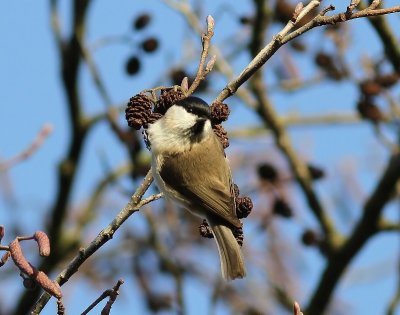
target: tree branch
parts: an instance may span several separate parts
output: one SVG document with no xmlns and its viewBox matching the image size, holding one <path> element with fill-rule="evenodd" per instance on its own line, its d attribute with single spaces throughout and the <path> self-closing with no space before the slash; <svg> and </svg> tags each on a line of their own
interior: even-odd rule
<svg viewBox="0 0 400 315">
<path fill-rule="evenodd" d="M 397 183 L 400 178 L 400 154 L 398 153 L 391 157 L 385 170 L 374 191 L 366 202 L 362 211 L 363 215 L 348 239 L 343 244 L 340 248 L 330 256 L 324 272 L 315 290 L 309 305 L 304 313 L 310 315 L 315 315 L 323 313 L 327 306 L 341 276 L 352 260 L 366 243 L 378 230 L 379 218 L 383 211 L 385 205 L 389 201 Z"/>
<path fill-rule="evenodd" d="M 331 25 L 348 21 L 354 19 L 365 17 L 378 16 L 396 12 L 400 12 L 400 5 L 385 9 L 372 9 L 368 7 L 365 9 L 358 12 L 344 13 L 340 13 L 328 17 L 323 15 L 334 8 L 333 6 L 329 6 L 313 19 L 305 25 L 290 33 L 289 32 L 300 20 L 303 16 L 302 14 L 298 16 L 295 22 L 291 21 L 276 35 L 273 38 L 270 43 L 268 43 L 246 67 L 235 80 L 229 82 L 213 102 L 222 102 L 227 98 L 235 93 L 241 85 L 245 82 L 270 59 L 281 46 L 316 27 L 324 25 Z M 320 3 L 321 1 L 313 0 L 305 7 L 302 9 L 308 11 L 309 7 L 315 8 L 317 2 Z"/>
<path fill-rule="evenodd" d="M 62 229 L 64 220 L 67 210 L 70 196 L 80 160 L 83 146 L 84 145 L 89 128 L 85 123 L 82 111 L 82 106 L 78 91 L 78 74 L 81 61 L 81 53 L 79 45 L 79 41 L 84 37 L 85 31 L 85 17 L 91 0 L 74 0 L 72 5 L 73 7 L 73 22 L 71 26 L 70 36 L 67 40 L 62 38 L 57 10 L 58 1 L 51 0 L 51 19 L 54 34 L 58 45 L 61 63 L 61 74 L 66 95 L 70 126 L 71 140 L 67 147 L 67 151 L 59 166 L 57 176 L 57 191 L 53 203 L 49 212 L 49 217 L 47 229 L 49 238 L 52 240 L 52 254 L 44 260 L 39 268 L 47 273 L 63 258 L 66 253 L 64 249 L 69 246 L 62 243 Z M 33 291 L 25 291 L 17 303 L 15 314 L 27 314 L 33 303 L 36 297 L 40 292 L 37 290 Z"/>
<path fill-rule="evenodd" d="M 79 268 L 87 259 L 112 238 L 114 234 L 129 217 L 143 206 L 162 197 L 162 194 L 156 194 L 144 199 L 141 199 L 151 184 L 153 180 L 151 169 L 144 179 L 142 183 L 137 189 L 126 206 L 121 210 L 110 224 L 106 226 L 86 248 L 81 249 L 65 269 L 57 276 L 56 281 L 61 285 L 67 282 L 73 274 L 77 272 Z M 31 313 L 33 315 L 39 314 L 47 303 L 50 297 L 47 293 L 43 293 L 35 305 Z"/>
<path fill-rule="evenodd" d="M 202 45 L 203 47 L 198 68 L 196 76 L 188 91 L 187 90 L 187 95 L 191 95 L 197 88 L 201 82 L 212 69 L 216 60 L 216 55 L 212 56 L 211 60 L 210 60 L 205 67 L 205 63 L 209 50 L 211 39 L 214 34 L 214 27 L 215 23 L 213 18 L 209 15 L 207 18 L 207 32 L 202 35 Z"/>
</svg>

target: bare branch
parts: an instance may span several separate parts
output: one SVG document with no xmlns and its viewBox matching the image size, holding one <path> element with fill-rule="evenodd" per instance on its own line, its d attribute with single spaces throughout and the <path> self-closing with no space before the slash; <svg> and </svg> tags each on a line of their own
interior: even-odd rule
<svg viewBox="0 0 400 315">
<path fill-rule="evenodd" d="M 347 6 L 346 14 L 351 14 L 356 7 L 357 7 L 361 0 L 351 0 L 351 1 L 348 7 Z"/>
<path fill-rule="evenodd" d="M 108 107 L 112 104 L 111 98 L 108 92 L 107 91 L 106 87 L 101 78 L 100 74 L 91 54 L 90 50 L 86 48 L 84 44 L 81 42 L 79 42 L 80 47 L 83 59 L 87 63 L 89 71 L 100 94 L 101 95 L 106 107 Z"/>
<path fill-rule="evenodd" d="M 400 281 L 397 281 L 397 287 L 391 299 L 386 312 L 385 314 L 388 315 L 395 315 L 396 313 L 396 309 L 398 310 L 400 307 Z M 395 275 L 399 278 L 399 274 Z"/>
<path fill-rule="evenodd" d="M 286 128 L 296 128 L 301 127 L 320 126 L 322 127 L 332 125 L 349 125 L 361 123 L 363 121 L 357 115 L 345 114 L 341 114 L 331 113 L 333 114 L 319 115 L 302 116 L 295 114 L 291 114 L 281 117 L 281 121 L 282 125 Z M 229 130 L 230 137 L 235 138 L 244 138 L 264 135 L 272 132 L 263 126 L 255 127 L 257 126 L 243 126 L 243 127 L 231 130 Z"/>
<path fill-rule="evenodd" d="M 215 62 L 215 56 L 208 62 L 206 68 L 205 65 L 206 59 L 208 55 L 209 51 L 210 43 L 211 39 L 214 34 L 214 29 L 215 21 L 210 14 L 207 18 L 207 32 L 202 35 L 202 45 L 203 47 L 198 68 L 196 76 L 188 91 L 187 90 L 187 95 L 191 95 L 194 92 L 201 82 L 212 69 Z"/>
<path fill-rule="evenodd" d="M 119 288 L 124 282 L 121 278 L 114 287 L 103 292 L 100 296 L 100 297 L 95 300 L 81 315 L 85 315 L 87 314 L 104 299 L 109 296 L 109 300 L 103 309 L 101 313 L 101 315 L 105 315 L 109 314 L 113 303 L 114 303 L 116 299 L 119 294 Z"/>
<path fill-rule="evenodd" d="M 358 18 L 384 15 L 396 12 L 400 12 L 400 6 L 396 6 L 384 9 L 376 9 L 369 7 L 361 11 L 349 14 L 341 13 L 331 16 L 325 16 L 326 12 L 333 10 L 334 6 L 329 6 L 318 15 L 305 25 L 290 33 L 295 23 L 289 21 L 288 23 L 278 34 L 274 36 L 271 42 L 267 44 L 236 78 L 228 83 L 218 96 L 215 98 L 214 102 L 222 102 L 227 98 L 235 93 L 241 85 L 245 82 L 272 57 L 278 49 L 289 41 L 305 33 L 318 26 L 335 24 Z M 302 10 L 306 12 L 310 8 L 314 8 L 320 4 L 320 0 L 313 0 Z M 299 19 L 302 15 L 301 13 L 295 22 L 297 23 Z"/>
<path fill-rule="evenodd" d="M 299 306 L 298 302 L 294 302 L 293 307 L 293 315 L 304 315 L 301 310 L 300 306 Z"/>
<path fill-rule="evenodd" d="M 308 14 L 314 9 L 320 5 L 321 0 L 313 0 L 305 7 L 300 3 L 297 5 L 293 14 L 293 17 L 281 31 L 276 35 L 278 38 L 282 38 L 290 32 L 298 22 L 299 22 Z"/>
<path fill-rule="evenodd" d="M 151 169 L 147 174 L 142 183 L 137 189 L 126 206 L 119 212 L 112 222 L 101 231 L 98 235 L 87 247 L 80 250 L 80 251 L 69 264 L 58 276 L 55 280 L 61 285 L 67 282 L 72 275 L 77 272 L 79 268 L 87 259 L 112 238 L 114 234 L 129 217 L 144 205 L 161 197 L 161 194 L 151 196 L 142 200 L 144 194 L 150 186 L 153 180 Z M 43 293 L 36 303 L 31 314 L 39 314 L 50 298 L 49 294 Z"/>
<path fill-rule="evenodd" d="M 326 307 L 336 285 L 345 269 L 352 260 L 371 236 L 378 231 L 378 225 L 379 219 L 387 202 L 389 201 L 396 184 L 400 178 L 400 154 L 398 153 L 392 155 L 375 189 L 365 204 L 362 212 L 363 215 L 351 234 L 341 247 L 330 256 L 327 265 L 317 286 L 305 313 L 309 315 L 320 314 Z"/>
<path fill-rule="evenodd" d="M 386 232 L 399 232 L 400 230 L 400 222 L 397 223 L 393 222 L 389 222 L 385 220 L 380 222 L 379 223 L 378 227 L 379 231 Z"/>
</svg>

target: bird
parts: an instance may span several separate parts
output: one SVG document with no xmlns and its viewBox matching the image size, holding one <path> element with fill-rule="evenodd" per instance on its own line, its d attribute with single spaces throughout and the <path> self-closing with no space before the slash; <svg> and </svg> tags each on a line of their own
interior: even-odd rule
<svg viewBox="0 0 400 315">
<path fill-rule="evenodd" d="M 151 148 L 153 177 L 157 186 L 164 196 L 181 205 L 195 215 L 206 220 L 210 226 L 216 242 L 219 254 L 222 278 L 226 280 L 231 280 L 245 277 L 246 271 L 243 255 L 240 247 L 233 233 L 231 228 L 241 228 L 241 223 L 236 214 L 234 193 L 231 173 L 227 159 L 222 145 L 212 129 L 210 108 L 206 102 L 200 98 L 194 96 L 190 96 L 174 102 L 160 119 L 149 125 L 146 131 Z"/>
</svg>

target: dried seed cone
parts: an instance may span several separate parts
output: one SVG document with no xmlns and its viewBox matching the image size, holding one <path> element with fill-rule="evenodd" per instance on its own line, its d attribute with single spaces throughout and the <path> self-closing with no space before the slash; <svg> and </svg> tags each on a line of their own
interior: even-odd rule
<svg viewBox="0 0 400 315">
<path fill-rule="evenodd" d="M 246 218 L 250 213 L 252 211 L 253 205 L 252 201 L 250 197 L 244 196 L 246 197 L 242 197 L 236 198 L 236 214 L 239 219 Z"/>
<path fill-rule="evenodd" d="M 29 278 L 24 278 L 23 281 L 23 285 L 26 289 L 31 290 L 36 289 L 37 285 L 35 281 L 33 279 Z"/>
<path fill-rule="evenodd" d="M 308 229 L 304 231 L 301 237 L 302 243 L 307 246 L 311 246 L 318 245 L 320 241 L 320 240 L 316 232 L 310 229 Z"/>
<path fill-rule="evenodd" d="M 5 230 L 4 226 L 0 225 L 0 243 L 5 234 Z"/>
<path fill-rule="evenodd" d="M 240 247 L 241 246 L 243 245 L 244 238 L 243 227 L 234 227 L 236 228 L 232 228 L 232 232 L 236 240 Z"/>
<path fill-rule="evenodd" d="M 371 96 L 375 96 L 380 94 L 382 90 L 382 89 L 381 85 L 376 82 L 369 80 L 363 81 L 365 82 L 360 83 L 360 89 L 363 94 L 368 97 Z"/>
<path fill-rule="evenodd" d="M 219 103 L 214 103 L 210 106 L 211 118 L 213 124 L 219 124 L 222 122 L 227 120 L 230 113 L 230 109 L 229 108 L 226 104 L 218 102 Z"/>
<path fill-rule="evenodd" d="M 258 175 L 260 178 L 261 179 L 269 182 L 274 183 L 278 180 L 279 176 L 278 170 L 272 164 L 265 162 L 267 163 L 263 163 L 258 166 Z"/>
<path fill-rule="evenodd" d="M 218 124 L 217 125 L 213 125 L 213 130 L 215 134 L 216 134 L 220 141 L 224 149 L 228 147 L 229 145 L 229 141 L 226 130 L 224 129 L 222 125 Z"/>
<path fill-rule="evenodd" d="M 384 114 L 382 112 L 379 107 L 372 102 L 369 98 L 361 100 L 360 100 L 357 105 L 357 110 L 360 116 L 364 119 L 366 119 L 372 121 L 373 123 L 377 123 L 381 121 L 385 120 Z"/>
<path fill-rule="evenodd" d="M 125 116 L 129 126 L 137 130 L 139 130 L 143 126 L 147 124 L 152 112 L 152 108 L 154 104 L 150 98 L 143 94 L 138 94 L 129 99 L 125 112 Z"/>
<path fill-rule="evenodd" d="M 321 179 L 325 177 L 325 174 L 324 170 L 316 166 L 309 164 L 308 163 L 307 167 L 310 173 L 311 177 L 311 179 L 316 180 L 317 180 Z"/>
<path fill-rule="evenodd" d="M 164 115 L 167 110 L 177 101 L 184 98 L 185 97 L 183 93 L 179 90 L 176 91 L 172 89 L 166 89 L 161 91 L 161 94 L 155 106 L 154 112 L 157 113 Z"/>
<path fill-rule="evenodd" d="M 206 220 L 203 220 L 203 222 L 199 227 L 199 232 L 202 237 L 209 238 L 214 238 L 214 236 L 211 229 Z"/>
<path fill-rule="evenodd" d="M 148 128 L 148 125 L 151 124 L 152 124 L 162 117 L 163 117 L 163 115 L 159 113 L 154 112 L 153 114 L 152 112 L 148 119 L 146 125 L 145 123 L 144 128 Z"/>
<path fill-rule="evenodd" d="M 273 212 L 276 216 L 277 215 L 281 216 L 285 218 L 289 218 L 293 216 L 293 211 L 285 200 L 279 197 L 277 197 L 274 202 L 273 207 Z"/>
<path fill-rule="evenodd" d="M 399 80 L 400 78 L 399 74 L 395 73 L 391 73 L 393 74 L 386 74 L 380 75 L 375 78 L 375 82 L 382 86 L 383 87 L 387 88 L 391 87 L 396 84 Z"/>
</svg>

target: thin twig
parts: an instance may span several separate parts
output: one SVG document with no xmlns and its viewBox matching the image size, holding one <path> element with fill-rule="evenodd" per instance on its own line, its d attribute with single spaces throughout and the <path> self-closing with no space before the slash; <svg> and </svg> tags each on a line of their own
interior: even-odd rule
<svg viewBox="0 0 400 315">
<path fill-rule="evenodd" d="M 294 19 L 288 21 L 288 22 L 284 28 L 276 35 L 278 38 L 282 38 L 288 34 L 295 26 L 298 22 L 299 22 L 308 14 L 313 10 L 320 5 L 321 0 L 312 0 L 307 6 L 300 9 L 298 13 L 296 9 L 294 13 L 293 12 L 294 18 Z"/>
<path fill-rule="evenodd" d="M 351 261 L 363 247 L 368 240 L 378 231 L 378 223 L 384 209 L 384 207 L 391 198 L 394 189 L 400 178 L 400 153 L 392 155 L 385 169 L 374 190 L 365 204 L 361 213 L 363 214 L 360 220 L 356 225 L 351 234 L 343 244 L 330 256 L 324 271 L 315 289 L 305 313 L 309 315 L 320 314 L 326 308 L 341 276 Z"/>
<path fill-rule="evenodd" d="M 380 221 L 378 226 L 378 230 L 384 232 L 399 232 L 400 230 L 400 223 L 391 222 L 384 220 L 386 221 Z"/>
<path fill-rule="evenodd" d="M 116 112 L 121 113 L 125 111 L 127 102 L 126 100 L 125 102 L 116 104 L 115 105 L 111 105 L 105 110 L 99 113 L 95 114 L 91 117 L 86 119 L 86 123 L 89 127 L 90 126 L 94 125 L 101 121 L 109 119 L 110 115 L 114 112 Z"/>
<path fill-rule="evenodd" d="M 90 194 L 90 199 L 87 204 L 82 210 L 80 215 L 77 218 L 76 230 L 72 234 L 78 237 L 80 234 L 84 226 L 86 226 L 92 220 L 95 215 L 95 210 L 99 203 L 107 187 L 112 184 L 123 175 L 127 174 L 133 170 L 131 163 L 127 165 L 122 165 L 112 170 L 103 177 L 98 183 L 94 190 Z"/>
<path fill-rule="evenodd" d="M 108 46 L 112 44 L 132 44 L 133 40 L 132 37 L 127 34 L 125 35 L 112 35 L 103 37 L 96 40 L 88 46 L 88 49 L 92 52 L 104 47 L 104 46 Z"/>
<path fill-rule="evenodd" d="M 119 294 L 119 288 L 124 282 L 121 278 L 113 288 L 109 296 L 109 299 L 103 309 L 101 313 L 101 315 L 109 315 L 111 310 L 111 308 Z"/>
<path fill-rule="evenodd" d="M 294 302 L 293 307 L 293 315 L 303 315 L 303 314 L 299 305 L 298 302 Z"/>
<path fill-rule="evenodd" d="M 207 32 L 202 35 L 202 45 L 203 47 L 198 68 L 196 76 L 188 91 L 187 90 L 187 95 L 191 95 L 197 88 L 201 82 L 212 69 L 215 63 L 216 58 L 215 54 L 205 67 L 206 58 L 208 56 L 210 44 L 211 39 L 214 34 L 214 29 L 215 21 L 210 14 L 207 18 Z"/>
<path fill-rule="evenodd" d="M 59 15 L 57 9 L 58 1 L 56 0 L 51 0 L 50 3 L 50 8 L 51 24 L 53 32 L 55 36 L 56 41 L 59 51 L 63 51 L 63 38 L 61 30 L 60 21 Z"/>
<path fill-rule="evenodd" d="M 227 98 L 235 93 L 241 85 L 245 82 L 270 59 L 281 46 L 316 27 L 324 25 L 331 25 L 340 23 L 359 18 L 384 15 L 397 12 L 400 12 L 400 6 L 396 6 L 384 9 L 375 9 L 367 8 L 363 10 L 349 14 L 341 13 L 331 16 L 325 16 L 326 12 L 333 10 L 334 6 L 329 6 L 313 19 L 301 27 L 290 33 L 288 33 L 293 27 L 295 23 L 291 21 L 275 36 L 273 38 L 244 69 L 235 80 L 229 82 L 221 92 L 215 99 L 214 102 L 222 102 Z M 315 8 L 316 3 L 321 1 L 312 0 L 303 10 L 309 11 L 309 7 Z M 296 21 L 298 24 L 300 15 Z"/>
<path fill-rule="evenodd" d="M 201 35 L 202 33 L 201 25 L 200 21 L 198 17 L 190 6 L 188 2 L 183 2 L 172 0 L 162 0 L 173 9 L 181 13 L 185 18 L 188 24 L 197 34 Z M 221 51 L 215 46 L 210 46 L 210 53 L 216 56 L 215 69 L 223 74 L 227 79 L 231 81 L 235 79 L 235 75 L 233 69 L 224 57 Z M 238 90 L 236 94 L 245 104 L 251 108 L 256 108 L 256 102 L 252 97 L 250 91 L 243 86 L 242 89 Z"/>
<path fill-rule="evenodd" d="M 388 315 L 394 315 L 396 314 L 396 310 L 400 309 L 400 279 L 398 279 L 397 284 L 397 288 L 396 288 L 392 298 L 391 299 L 388 306 L 387 310 L 385 314 Z M 399 274 L 395 275 L 399 278 L 400 277 Z"/>
<path fill-rule="evenodd" d="M 346 14 L 351 14 L 353 11 L 359 4 L 361 0 L 351 0 L 350 4 L 349 5 L 346 10 Z"/>
<path fill-rule="evenodd" d="M 319 115 L 301 116 L 295 113 L 280 118 L 282 125 L 286 128 L 294 128 L 316 126 L 324 127 L 334 125 L 349 125 L 362 123 L 364 122 L 361 118 L 356 115 L 348 114 L 337 114 L 335 113 L 323 115 Z M 263 126 L 242 126 L 242 127 L 230 130 L 228 130 L 229 136 L 233 138 L 245 138 L 264 135 L 272 132 Z"/>
<path fill-rule="evenodd" d="M 169 253 L 167 249 L 164 245 L 160 238 L 159 233 L 157 229 L 157 222 L 155 216 L 150 212 L 145 212 L 144 214 L 147 220 L 150 230 L 150 244 L 154 249 L 157 253 L 162 264 L 167 271 L 170 272 L 174 279 L 176 287 L 176 293 L 177 303 L 180 310 L 180 314 L 185 314 L 185 309 L 183 293 L 183 269 L 176 265 L 173 260 L 171 260 Z"/>
<path fill-rule="evenodd" d="M 127 204 L 117 215 L 110 224 L 106 226 L 90 244 L 86 248 L 82 248 L 79 253 L 75 256 L 66 268 L 60 273 L 55 281 L 62 285 L 67 282 L 72 275 L 77 272 L 79 267 L 93 254 L 107 242 L 112 238 L 114 234 L 128 218 L 146 204 L 162 197 L 162 194 L 158 194 L 147 197 L 149 198 L 142 199 L 144 194 L 150 186 L 153 180 L 151 169 L 147 174 L 142 183 L 137 189 Z M 43 293 L 35 305 L 31 313 L 33 315 L 39 314 L 50 298 L 50 294 Z"/>
<path fill-rule="evenodd" d="M 39 269 L 51 272 L 64 257 L 70 253 L 71 248 L 73 248 L 67 239 L 62 237 L 64 220 L 67 210 L 74 182 L 78 168 L 82 151 L 89 129 L 85 124 L 85 117 L 81 105 L 81 100 L 77 82 L 81 60 L 81 54 L 78 43 L 84 36 L 86 28 L 86 21 L 85 17 L 91 2 L 90 0 L 73 1 L 71 17 L 70 29 L 65 31 L 60 29 L 58 0 L 51 0 L 51 9 L 52 19 L 56 18 L 56 22 L 52 22 L 53 31 L 58 43 L 60 62 L 60 71 L 63 85 L 66 95 L 67 114 L 71 132 L 65 154 L 62 158 L 57 169 L 57 184 L 55 196 L 47 217 L 47 225 L 48 235 L 52 242 L 52 252 L 51 259 L 43 260 Z M 37 290 L 32 292 L 24 292 L 16 303 L 15 314 L 27 314 L 41 291 Z"/>
<path fill-rule="evenodd" d="M 400 48 L 398 44 L 398 40 L 397 36 L 390 26 L 386 18 L 382 15 L 383 16 L 378 16 L 372 19 L 368 19 L 368 20 L 376 31 L 380 38 L 381 42 L 384 46 L 384 50 L 386 55 L 388 59 L 392 64 L 394 69 L 399 73 L 400 65 Z M 359 4 L 360 9 L 366 9 L 367 7 L 361 2 L 360 6 Z"/>
<path fill-rule="evenodd" d="M 109 314 L 112 304 L 115 302 L 116 298 L 119 294 L 119 288 L 124 282 L 121 278 L 114 287 L 103 292 L 100 296 L 100 297 L 95 300 L 81 315 L 85 315 L 87 314 L 104 299 L 109 296 L 109 300 L 106 305 L 103 309 L 101 313 L 101 315 Z"/>
</svg>

